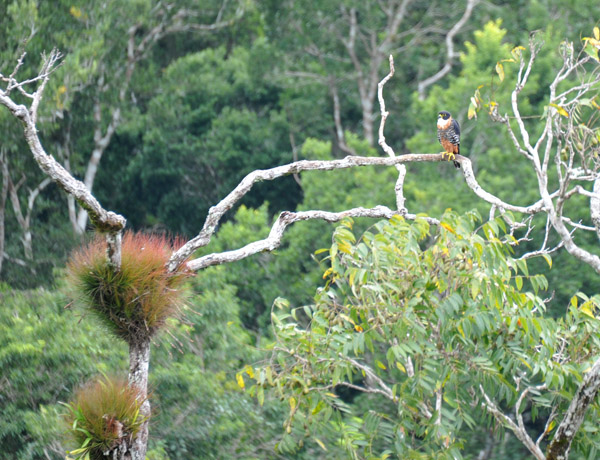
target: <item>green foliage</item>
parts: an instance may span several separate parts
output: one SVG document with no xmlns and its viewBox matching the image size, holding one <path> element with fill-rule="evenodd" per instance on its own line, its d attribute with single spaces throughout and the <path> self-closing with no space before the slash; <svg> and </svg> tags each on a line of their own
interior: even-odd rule
<svg viewBox="0 0 600 460">
<path fill-rule="evenodd" d="M 315 222 L 296 224 L 287 232 L 278 254 L 260 254 L 226 268 L 210 268 L 192 282 L 193 296 L 182 307 L 189 320 L 159 319 L 176 338 L 164 335 L 154 353 L 151 378 L 159 408 L 154 417 L 149 458 L 266 458 L 284 455 L 272 452 L 276 441 L 282 450 L 304 458 L 346 458 L 344 451 L 383 456 L 407 448 L 403 433 L 420 433 L 414 443 L 432 444 L 402 456 L 433 458 L 449 436 L 452 448 L 463 442 L 465 457 L 488 438 L 489 420 L 449 392 L 465 380 L 465 364 L 450 362 L 429 346 L 404 352 L 417 364 L 417 383 L 386 357 L 390 344 L 374 337 L 368 315 L 382 309 L 382 321 L 390 320 L 389 302 L 410 319 L 435 325 L 444 318 L 440 334 L 471 364 L 476 379 L 483 380 L 483 372 L 473 360 L 490 355 L 494 370 L 483 387 L 516 391 L 511 372 L 526 372 L 522 385 L 549 380 L 551 398 L 558 398 L 555 381 L 564 380 L 563 406 L 572 394 L 572 369 L 545 359 L 554 341 L 535 331 L 529 344 L 521 335 L 546 326 L 573 345 L 567 364 L 597 350 L 595 297 L 598 275 L 561 251 L 547 276 L 554 298 L 547 306 L 559 319 L 552 323 L 540 311 L 517 317 L 516 326 L 489 305 L 473 307 L 482 301 L 482 291 L 472 297 L 477 281 L 470 275 L 468 261 L 458 259 L 453 276 L 433 252 L 434 237 L 402 236 L 397 239 L 414 242 L 416 262 L 431 269 L 422 274 L 429 287 L 399 284 L 392 270 L 383 270 L 386 245 L 402 251 L 405 243 L 390 243 L 389 228 L 369 231 L 376 237 L 355 242 L 341 229 L 334 234 L 338 254 L 334 259 L 316 260 L 308 255 L 331 245 L 333 226 Z M 94 192 L 104 205 L 126 216 L 135 229 L 150 228 L 195 235 L 209 207 L 227 194 L 249 170 L 290 162 L 292 146 L 302 146 L 300 157 L 330 159 L 342 155 L 335 140 L 329 82 L 336 82 L 347 143 L 360 155 L 378 155 L 354 133 L 363 131 L 355 70 L 340 37 L 349 37 L 348 23 L 341 12 L 355 7 L 358 11 L 358 63 L 364 71 L 371 64 L 364 44 L 384 36 L 385 19 L 379 2 L 243 2 L 245 13 L 233 26 L 204 33 L 173 33 L 149 49 L 135 69 L 130 86 L 120 100 L 120 85 L 126 72 L 127 30 L 136 23 L 138 31 L 135 42 L 164 19 L 161 1 L 0 1 L 0 71 L 7 76 L 24 48 L 29 52 L 18 76 L 32 78 L 39 67 L 40 53 L 56 45 L 65 55 L 63 65 L 51 77 L 40 108 L 39 129 L 44 147 L 81 178 L 93 146 L 96 122 L 93 104 L 99 100 L 104 130 L 115 108 L 121 111 L 122 122 L 101 161 Z M 587 52 L 594 55 L 594 22 L 600 13 L 597 0 L 509 2 L 498 6 L 479 2 L 464 29 L 453 39 L 461 59 L 421 102 L 414 93 L 417 82 L 434 73 L 446 62 L 444 43 L 437 32 L 462 15 L 463 0 L 446 15 L 429 14 L 430 5 L 413 2 L 390 49 L 396 58 L 396 75 L 385 87 L 386 103 L 390 113 L 385 136 L 399 155 L 407 151 L 438 152 L 434 126 L 435 113 L 448 108 L 463 125 L 462 151 L 472 160 L 478 180 L 487 190 L 517 205 L 538 199 L 535 179 L 501 126 L 491 122 L 482 110 L 478 119 L 467 120 L 469 101 L 478 90 L 483 110 L 493 100 L 502 114 L 509 111 L 509 96 L 519 64 L 506 61 L 517 44 L 527 45 L 530 30 L 544 44 L 519 103 L 531 132 L 540 132 L 548 84 L 560 64 L 560 40 L 585 38 Z M 0 444 L 3 451 L 21 460 L 64 458 L 57 401 L 66 401 L 74 385 L 99 372 L 110 372 L 125 367 L 123 347 L 94 326 L 63 309 L 65 302 L 56 290 L 14 291 L 4 286 L 0 295 Z M 275 371 L 297 370 L 294 387 L 282 383 L 284 401 L 280 404 L 265 390 L 259 398 L 262 405 L 250 398 L 259 388 L 243 390 L 235 383 L 237 373 L 248 382 L 247 364 L 265 359 L 249 347 L 269 336 L 269 312 L 277 295 L 288 297 L 297 318 L 298 335 L 323 346 L 322 335 L 301 329 L 324 322 L 349 349 L 341 351 L 369 365 L 389 384 L 400 381 L 397 393 L 406 397 L 404 412 L 389 409 L 398 404 L 359 394 L 340 383 L 328 395 L 313 396 L 312 384 L 331 377 L 364 386 L 368 379 L 346 361 L 324 368 L 316 365 L 309 385 L 300 366 L 280 369 L 273 365 L 271 378 L 280 383 Z M 285 208 L 340 210 L 352 206 L 393 205 L 394 168 L 301 173 L 301 189 L 292 178 L 256 185 L 207 250 L 226 251 L 266 235 L 274 214 Z M 9 198 L 4 223 L 6 253 L 1 275 L 14 289 L 51 284 L 74 244 L 63 192 L 51 184 L 37 198 L 31 220 L 35 258 L 24 258 L 22 231 L 13 213 Z M 476 207 L 485 216 L 489 209 L 463 183 L 450 164 L 410 164 L 405 186 L 408 209 L 438 217 L 450 206 L 460 212 Z M 19 203 L 25 209 L 29 192 L 45 177 L 34 163 L 22 135 L 22 126 L 5 111 L 0 111 L 0 133 L 13 182 L 20 184 Z M 535 375 L 520 361 L 504 369 L 494 354 L 508 345 L 489 345 L 496 322 L 516 336 L 521 358 L 536 370 Z M 513 266 L 509 277 L 498 280 L 517 289 L 512 294 L 544 288 L 543 278 L 534 274 L 547 270 L 547 261 L 538 258 L 527 265 L 528 275 Z M 242 3 L 205 0 L 195 19 L 198 24 L 231 18 Z M 435 403 L 430 388 L 444 387 L 444 397 L 458 406 L 451 410 L 444 399 L 443 427 L 431 427 L 415 401 L 420 398 L 431 412 Z M 532 430 L 549 413 L 547 394 L 521 406 Z M 596 440 L 596 405 L 576 444 L 584 453 Z M 433 279 L 458 279 L 460 300 L 440 292 Z M 585 197 L 573 197 L 569 211 L 582 218 L 590 215 Z M 326 285 L 321 298 L 303 313 L 294 308 L 310 301 L 316 286 Z M 423 307 L 403 305 L 403 297 L 385 291 L 420 295 Z M 596 235 L 575 233 L 578 245 L 597 247 Z M 492 267 L 501 256 L 490 254 L 488 235 L 481 244 Z M 596 150 L 592 137 L 577 138 L 590 156 Z M 375 349 L 363 352 L 357 337 L 370 337 Z M 360 235 L 372 222 L 356 221 L 350 233 Z M 419 21 L 434 34 L 418 35 L 411 27 Z M 306 432 L 299 421 L 315 400 Z M 332 407 L 330 424 L 311 424 Z M 522 243 L 515 251 L 538 249 L 541 241 Z M 129 290 L 119 302 L 136 313 Z M 494 458 L 518 458 L 511 445 Z M 354 258 L 361 242 L 369 247 L 364 260 Z M 288 349 L 309 353 L 284 334 L 279 337 L 290 340 Z M 578 120 L 597 111 L 590 100 Z M 179 0 L 174 7 L 197 7 L 192 0 Z M 499 394 L 496 401 L 507 408 L 512 400 Z M 453 233 L 435 236 L 435 241 L 452 241 Z M 462 337 L 458 324 L 477 331 Z M 283 418 L 290 431 L 278 440 Z M 421 322 L 414 328 L 414 336 L 423 340 Z M 443 383 L 448 366 L 458 373 Z M 255 378 L 269 381 L 268 373 L 252 372 Z M 466 415 L 479 422 L 469 430 Z M 294 70 L 316 78 L 290 76 Z M 548 339 L 541 349 L 535 335 Z M 392 335 L 408 329 L 402 322 Z M 504 341 L 506 330 L 493 338 Z M 583 292 L 571 303 L 572 292 Z"/>
<path fill-rule="evenodd" d="M 304 197 L 302 203 L 298 205 L 298 210 L 320 209 L 334 211 L 340 211 L 354 207 L 371 207 L 380 204 L 395 208 L 394 185 L 397 175 L 396 170 L 392 168 L 354 168 L 349 170 L 308 172 L 301 174 Z M 323 283 L 322 276 L 323 270 L 315 260 L 307 256 L 331 244 L 331 234 L 335 226 L 324 222 L 308 221 L 289 229 L 283 239 L 284 245 L 274 260 L 275 272 L 279 274 L 277 288 L 270 299 L 271 303 L 278 296 L 285 296 L 295 305 L 300 305 L 309 301 L 316 286 Z M 333 159 L 331 143 L 309 138 L 305 142 L 302 148 L 302 157 L 310 159 Z M 360 155 L 373 156 L 377 152 L 355 134 L 347 133 L 347 144 Z M 372 223 L 370 219 L 358 220 L 358 227 L 363 229 Z"/>
<path fill-rule="evenodd" d="M 78 448 L 69 452 L 77 458 L 95 460 L 102 460 L 111 452 L 118 448 L 123 441 L 135 437 L 145 419 L 139 414 L 143 400 L 139 398 L 139 390 L 134 386 L 129 385 L 127 379 L 102 376 L 87 383 L 75 393 L 74 399 L 67 406 L 70 412 L 65 416 L 65 420 L 70 428 L 70 432 L 77 444 Z"/>
<path fill-rule="evenodd" d="M 122 182 L 127 183 L 125 192 L 115 198 L 111 191 L 106 198 L 131 217 L 135 226 L 162 224 L 179 233 L 194 235 L 201 226 L 210 206 L 224 197 L 251 171 L 271 167 L 291 161 L 288 136 L 288 124 L 277 103 L 278 90 L 253 67 L 255 49 L 238 48 L 229 54 L 225 48 L 215 48 L 189 54 L 177 60 L 165 69 L 160 84 L 163 89 L 149 103 L 143 124 L 129 126 L 123 134 L 139 152 L 132 157 L 130 147 L 116 146 L 119 164 L 125 164 L 125 180 L 110 175 L 98 178 L 105 184 L 114 184 L 114 188 L 120 188 Z M 269 187 L 258 185 L 242 200 L 245 205 L 257 207 L 267 200 L 275 209 L 292 209 L 298 201 L 300 191 L 291 177 L 271 183 Z M 133 203 L 131 193 L 140 197 Z M 142 144 L 141 151 L 135 144 Z"/>
<path fill-rule="evenodd" d="M 525 261 L 511 258 L 510 236 L 501 237 L 502 221 L 491 221 L 476 229 L 477 213 L 461 216 L 446 212 L 440 227 L 432 236 L 425 219 L 409 223 L 398 217 L 378 224 L 358 238 L 354 235 L 350 219 L 336 230 L 330 252 L 326 287 L 316 293 L 315 304 L 288 311 L 285 302 L 277 303 L 285 311 L 273 314 L 276 337 L 271 364 L 255 369 L 256 391 L 272 386 L 290 405 L 283 451 L 297 448 L 301 424 L 309 427 L 315 436 L 322 426 L 334 425 L 339 431 L 339 441 L 353 458 L 396 455 L 402 458 L 462 458 L 461 451 L 473 447 L 463 433 L 479 426 L 494 426 L 493 417 L 485 409 L 484 393 L 499 407 L 513 407 L 524 388 L 543 385 L 542 389 L 532 390 L 521 410 L 529 413 L 534 422 L 549 415 L 549 410 L 565 411 L 584 373 L 600 350 L 600 337 L 592 332 L 599 325 L 596 313 L 600 298 L 586 299 L 585 309 L 574 301 L 566 317 L 556 321 L 546 315 L 540 292 L 548 287 L 544 276 L 530 274 Z M 576 450 L 583 452 L 599 447 L 596 434 L 583 432 L 576 440 Z M 585 420 L 594 421 L 600 408 L 596 403 Z M 529 281 L 535 292 L 522 292 L 524 278 Z"/>
<path fill-rule="evenodd" d="M 180 286 L 187 276 L 184 267 L 170 274 L 166 269 L 166 264 L 174 249 L 174 243 L 164 236 L 152 236 L 128 232 L 124 235 L 122 245 L 122 260 L 120 269 L 116 270 L 108 261 L 105 241 L 101 236 L 73 255 L 68 265 L 68 280 L 73 290 L 73 295 L 83 306 L 91 311 L 113 334 L 129 343 L 147 340 L 165 325 L 167 319 L 175 314 L 180 306 L 182 293 Z"/>
<path fill-rule="evenodd" d="M 73 388 L 92 375 L 125 367 L 126 349 L 118 344 L 89 321 L 83 321 L 67 308 L 67 302 L 62 294 L 41 289 L 29 291 L 16 291 L 0 285 L 0 373 L 3 383 L 0 388 L 0 443 L 5 451 L 11 453 L 11 458 L 22 460 L 35 460 L 47 455 L 53 458 L 65 458 L 63 445 L 65 427 L 60 415 L 65 411 L 58 401 L 67 401 Z"/>
</svg>

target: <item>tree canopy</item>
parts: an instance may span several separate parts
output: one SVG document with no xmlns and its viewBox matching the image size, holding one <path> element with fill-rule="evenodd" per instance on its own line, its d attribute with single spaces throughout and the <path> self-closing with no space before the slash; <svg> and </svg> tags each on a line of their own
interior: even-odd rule
<svg viewBox="0 0 600 460">
<path fill-rule="evenodd" d="M 150 459 L 234 458 L 567 458 L 596 458 L 599 446 L 597 393 L 590 394 L 574 437 L 565 435 L 566 422 L 579 415 L 572 406 L 596 374 L 599 354 L 600 112 L 598 1 L 489 2 L 462 0 L 448 6 L 435 1 L 260 1 L 244 0 L 104 2 L 13 0 L 0 3 L 0 170 L 0 410 L 0 444 L 5 455 L 20 459 L 85 457 L 88 436 L 72 441 L 66 421 L 73 428 L 83 396 L 125 383 L 127 350 L 109 334 L 133 344 L 132 325 L 152 350 L 148 394 L 153 408 L 147 454 Z M 466 159 L 461 172 L 431 154 L 440 153 L 433 122 L 439 110 L 449 110 L 462 126 L 461 153 Z M 31 139 L 73 180 L 66 185 L 40 166 Z M 282 230 L 281 239 L 252 252 L 252 245 Z M 390 70 L 390 53 L 396 62 L 392 78 L 377 86 Z M 137 314 L 157 299 L 153 317 Z M 195 243 L 182 257 L 178 240 Z M 372 166 L 391 152 L 387 166 Z M 82 256 L 82 247 L 95 257 L 93 264 Z M 73 303 L 73 285 L 79 283 L 78 301 Z M 186 257 L 199 263 L 187 272 Z M 272 168 L 291 164 L 285 175 Z M 130 236 L 120 241 L 125 222 Z"/>
</svg>

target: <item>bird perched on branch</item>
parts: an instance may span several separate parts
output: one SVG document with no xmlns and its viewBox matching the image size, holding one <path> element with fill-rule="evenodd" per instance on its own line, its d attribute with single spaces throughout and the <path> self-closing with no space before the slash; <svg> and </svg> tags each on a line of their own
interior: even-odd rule
<svg viewBox="0 0 600 460">
<path fill-rule="evenodd" d="M 448 161 L 453 160 L 456 154 L 459 154 L 460 138 L 460 124 L 454 119 L 453 119 L 450 113 L 446 111 L 442 111 L 438 113 L 437 128 L 437 132 L 438 140 L 444 149 L 442 156 L 448 155 Z M 460 168 L 460 163 L 454 161 L 455 168 Z"/>
</svg>

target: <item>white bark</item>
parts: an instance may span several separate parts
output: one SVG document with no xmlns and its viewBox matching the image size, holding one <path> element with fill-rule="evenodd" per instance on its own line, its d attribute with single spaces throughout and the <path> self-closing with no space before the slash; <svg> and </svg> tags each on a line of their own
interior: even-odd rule
<svg viewBox="0 0 600 460">
<path fill-rule="evenodd" d="M 133 343 L 129 345 L 129 357 L 130 361 L 129 376 L 129 384 L 134 385 L 139 391 L 139 395 L 138 399 L 142 402 L 139 415 L 145 419 L 132 445 L 128 456 L 123 458 L 134 460 L 144 460 L 147 448 L 149 429 L 148 431 L 149 419 L 151 412 L 151 408 L 148 396 L 148 383 L 150 352 L 150 339 L 139 343 Z"/>
<path fill-rule="evenodd" d="M 248 174 L 233 191 L 228 194 L 221 202 L 210 208 L 208 216 L 200 233 L 174 253 L 167 265 L 169 271 L 173 271 L 198 249 L 207 245 L 210 241 L 223 215 L 235 205 L 252 187 L 257 182 L 275 179 L 284 176 L 310 170 L 325 170 L 344 169 L 361 166 L 393 166 L 411 162 L 436 162 L 445 161 L 441 154 L 408 154 L 390 158 L 349 156 L 339 160 L 321 161 L 304 160 L 265 170 L 256 170 Z M 467 184 L 477 196 L 501 209 L 528 214 L 535 214 L 544 210 L 543 203 L 539 201 L 529 206 L 518 206 L 507 203 L 483 189 L 479 184 L 474 176 L 470 160 L 458 154 L 455 160 L 461 163 L 463 174 Z M 298 213 L 284 213 L 285 215 L 302 216 L 293 218 L 293 220 L 306 220 L 306 214 Z M 323 218 L 320 211 L 311 211 L 315 217 L 307 218 Z M 372 217 L 385 217 L 379 214 Z M 258 250 L 267 250 L 267 246 Z M 197 269 L 203 268 L 201 263 Z M 247 255 L 257 253 L 255 251 Z"/>
<path fill-rule="evenodd" d="M 395 70 L 393 56 L 390 54 L 389 59 L 390 72 L 378 83 L 378 97 L 380 108 L 381 119 L 378 134 L 378 143 L 387 155 L 392 158 L 396 156 L 394 151 L 386 142 L 384 134 L 385 124 L 389 113 L 386 109 L 385 102 L 383 95 L 383 86 L 394 76 Z M 406 165 L 395 165 L 398 172 L 398 178 L 395 185 L 396 205 L 398 210 L 405 209 L 405 200 L 403 192 L 404 181 L 406 174 Z"/>
<path fill-rule="evenodd" d="M 418 87 L 419 100 L 425 100 L 425 90 L 427 88 L 443 78 L 452 70 L 453 62 L 460 54 L 454 52 L 454 39 L 469 19 L 475 6 L 478 2 L 478 0 L 468 0 L 463 15 L 448 32 L 445 38 L 446 50 L 447 57 L 445 63 L 441 69 L 433 75 L 419 82 Z"/>
<path fill-rule="evenodd" d="M 589 371 L 585 374 L 582 382 L 569 406 L 565 415 L 562 421 L 559 425 L 553 438 L 547 449 L 547 460 L 566 460 L 574 437 L 581 425 L 583 421 L 589 405 L 594 403 L 600 387 L 600 358 L 598 358 Z"/>
<path fill-rule="evenodd" d="M 501 117 L 494 111 L 492 118 L 507 125 L 513 144 L 531 163 L 537 178 L 542 210 L 548 217 L 543 247 L 535 253 L 546 254 L 562 246 L 577 259 L 587 264 L 600 274 L 600 257 L 578 246 L 572 237 L 575 229 L 595 230 L 600 237 L 600 174 L 597 168 L 589 171 L 585 163 L 585 152 L 578 152 L 569 144 L 573 117 L 569 115 L 565 127 L 556 107 L 548 106 L 548 112 L 542 134 L 533 142 L 519 109 L 518 96 L 526 85 L 540 46 L 533 35 L 530 45 L 530 57 L 527 63 L 521 58 L 517 81 L 511 96 L 511 108 L 518 127 L 517 134 L 511 128 L 507 116 Z M 484 393 L 488 410 L 511 429 L 536 458 L 554 460 L 566 460 L 574 437 L 583 421 L 588 408 L 595 400 L 600 384 L 600 360 L 598 358 L 590 370 L 584 377 L 547 450 L 547 457 L 540 452 L 539 445 L 542 435 L 534 446 L 524 429 L 520 416 L 517 412 L 518 426 L 498 410 Z M 555 104 L 565 111 L 574 109 L 583 95 L 595 92 L 600 80 L 600 66 L 586 55 L 574 56 L 572 44 L 566 43 L 562 46 L 563 65 L 549 87 L 549 104 Z M 565 202 L 575 193 L 590 197 L 590 216 L 595 227 L 584 226 L 563 215 Z M 559 186 L 553 194 L 548 191 L 549 181 L 548 167 L 554 150 Z M 579 84 L 557 95 L 557 86 L 573 74 L 580 80 Z M 560 237 L 560 243 L 552 250 L 546 248 L 549 224 Z M 569 150 L 568 161 L 563 161 L 556 146 L 561 137 L 566 139 Z M 569 191 L 571 181 L 593 181 L 593 192 L 587 191 L 578 185 Z M 582 160 L 581 167 L 574 165 L 578 153 Z M 586 72 L 584 66 L 590 62 L 594 67 Z M 565 223 L 571 224 L 575 228 L 570 232 Z"/>
<path fill-rule="evenodd" d="M 489 412 L 502 424 L 509 428 L 537 460 L 546 460 L 546 457 L 527 432 L 523 427 L 518 425 L 509 417 L 502 412 L 498 408 L 485 392 L 482 386 L 480 386 L 480 390 L 485 402 L 483 405 L 485 409 Z"/>
<path fill-rule="evenodd" d="M 600 239 L 600 179 L 600 175 L 594 182 L 593 190 L 594 196 L 590 198 L 590 213 L 592 221 L 595 227 L 598 238 Z"/>
<path fill-rule="evenodd" d="M 12 100 L 8 90 L 0 90 L 0 104 L 4 106 L 18 119 L 22 122 L 25 137 L 34 158 L 43 172 L 69 194 L 73 196 L 82 207 L 86 208 L 91 215 L 93 224 L 99 231 L 113 235 L 121 232 L 125 225 L 125 218 L 113 212 L 105 210 L 82 182 L 75 179 L 50 155 L 46 153 L 38 137 L 36 125 L 37 109 L 51 71 L 62 56 L 54 49 L 45 62 L 39 78 L 33 80 L 40 83 L 35 93 L 30 95 L 33 100 L 29 108 Z M 111 263 L 120 268 L 120 260 L 111 259 Z M 111 248 L 113 253 L 120 253 L 120 248 Z"/>
</svg>

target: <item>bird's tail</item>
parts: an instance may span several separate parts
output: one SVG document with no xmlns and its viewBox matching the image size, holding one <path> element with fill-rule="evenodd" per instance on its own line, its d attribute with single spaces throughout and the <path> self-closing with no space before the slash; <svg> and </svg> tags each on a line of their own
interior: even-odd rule
<svg viewBox="0 0 600 460">
<path fill-rule="evenodd" d="M 460 163 L 456 161 L 454 161 L 454 164 L 455 168 L 460 169 Z M 460 153 L 460 145 L 457 145 L 456 148 L 456 152 L 455 152 L 458 156 Z"/>
</svg>

